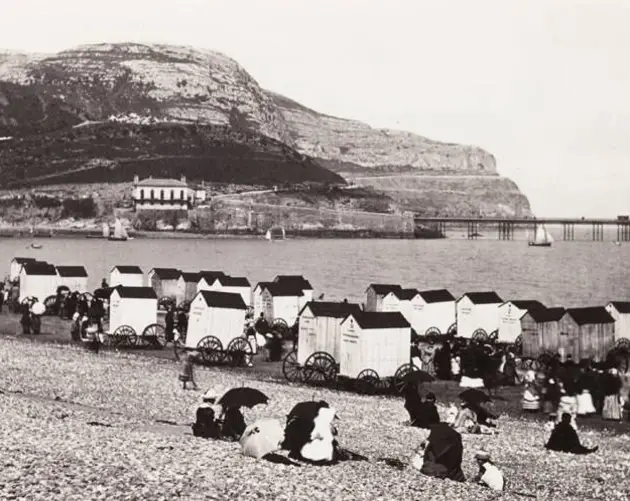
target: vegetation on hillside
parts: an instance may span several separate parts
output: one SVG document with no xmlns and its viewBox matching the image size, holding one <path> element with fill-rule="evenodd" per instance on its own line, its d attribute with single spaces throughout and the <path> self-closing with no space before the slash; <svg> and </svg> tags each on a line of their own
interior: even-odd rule
<svg viewBox="0 0 630 501">
<path fill-rule="evenodd" d="M 345 183 L 342 177 L 324 168 L 314 161 L 280 142 L 261 135 L 225 126 L 164 123 L 149 125 L 124 124 L 107 122 L 82 126 L 43 134 L 20 137 L 0 142 L 0 172 L 3 188 L 49 184 L 115 182 L 129 182 L 135 174 L 144 177 L 178 177 L 183 174 L 189 179 L 222 182 L 270 185 L 281 183 Z"/>
</svg>

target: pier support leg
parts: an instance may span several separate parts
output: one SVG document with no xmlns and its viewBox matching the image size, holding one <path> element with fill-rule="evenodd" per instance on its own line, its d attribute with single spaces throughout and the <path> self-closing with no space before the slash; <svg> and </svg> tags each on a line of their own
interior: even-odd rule
<svg viewBox="0 0 630 501">
<path fill-rule="evenodd" d="M 622 223 L 618 223 L 617 226 L 617 241 L 621 242 L 625 242 L 630 241 L 630 223 L 624 223 L 626 222 Z"/>
<path fill-rule="evenodd" d="M 478 237 L 478 223 L 475 221 L 469 221 L 467 224 L 467 233 L 468 239 L 477 239 Z"/>
<path fill-rule="evenodd" d="M 592 226 L 592 240 L 595 241 L 602 241 L 604 232 L 603 229 L 604 227 L 602 223 L 593 223 Z"/>
<path fill-rule="evenodd" d="M 514 235 L 514 223 L 507 221 L 503 221 L 498 223 L 498 235 L 500 240 L 512 240 Z"/>
<path fill-rule="evenodd" d="M 568 241 L 573 241 L 574 239 L 574 224 L 572 223 L 564 223 L 563 226 L 563 240 Z"/>
</svg>

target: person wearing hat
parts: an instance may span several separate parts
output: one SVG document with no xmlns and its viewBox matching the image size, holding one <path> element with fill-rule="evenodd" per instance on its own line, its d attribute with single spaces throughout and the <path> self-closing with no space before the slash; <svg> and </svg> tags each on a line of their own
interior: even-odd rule
<svg viewBox="0 0 630 501">
<path fill-rule="evenodd" d="M 194 364 L 196 360 L 197 352 L 195 351 L 191 351 L 185 355 L 183 363 L 182 372 L 179 376 L 179 380 L 183 383 L 183 389 L 186 390 L 188 382 L 192 383 L 194 390 L 198 389 L 197 385 L 194 378 Z"/>
<path fill-rule="evenodd" d="M 479 467 L 479 472 L 475 478 L 475 482 L 496 491 L 503 491 L 505 484 L 503 473 L 499 469 L 491 460 L 490 454 L 485 451 L 480 451 L 476 453 L 475 458 Z"/>
<path fill-rule="evenodd" d="M 215 412 L 213 408 L 217 398 L 217 394 L 214 390 L 210 389 L 203 395 L 203 403 L 198 408 L 196 412 L 196 420 L 192 427 L 194 437 L 209 438 L 218 438 L 220 433 L 220 429 L 215 417 Z"/>
</svg>

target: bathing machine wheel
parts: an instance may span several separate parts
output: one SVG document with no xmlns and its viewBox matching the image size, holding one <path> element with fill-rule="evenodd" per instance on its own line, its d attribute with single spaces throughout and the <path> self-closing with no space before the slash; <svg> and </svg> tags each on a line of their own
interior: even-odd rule
<svg viewBox="0 0 630 501">
<path fill-rule="evenodd" d="M 405 385 L 404 380 L 405 377 L 412 372 L 419 370 L 414 364 L 408 363 L 410 364 L 405 364 L 398 368 L 393 378 L 393 384 L 395 388 L 398 393 L 402 393 Z"/>
<path fill-rule="evenodd" d="M 472 335 L 471 340 L 476 342 L 485 343 L 489 341 L 489 337 L 485 330 L 481 328 L 479 328 L 474 331 Z"/>
<path fill-rule="evenodd" d="M 441 334 L 440 330 L 436 327 L 430 327 L 425 331 L 424 336 L 428 337 L 433 336 L 437 336 L 441 335 Z"/>
<path fill-rule="evenodd" d="M 311 384 L 322 384 L 333 381 L 336 379 L 338 371 L 336 361 L 329 353 L 319 351 L 312 354 L 306 359 L 303 369 L 305 381 Z"/>
<path fill-rule="evenodd" d="M 154 323 L 149 325 L 143 330 L 142 335 L 142 339 L 149 343 L 155 347 L 160 349 L 165 347 L 167 343 L 165 329 L 161 324 Z"/>
<path fill-rule="evenodd" d="M 47 297 L 44 301 L 44 305 L 46 308 L 45 314 L 50 316 L 58 314 L 59 307 L 59 303 L 57 295 L 52 295 Z"/>
<path fill-rule="evenodd" d="M 208 364 L 212 364 L 220 362 L 224 359 L 225 355 L 221 341 L 216 336 L 205 336 L 197 343 L 197 348 L 204 362 Z"/>
<path fill-rule="evenodd" d="M 299 383 L 304 381 L 304 374 L 302 368 L 297 361 L 297 350 L 291 350 L 286 356 L 283 361 L 282 370 L 284 376 L 287 381 L 292 382 Z"/>
<path fill-rule="evenodd" d="M 242 366 L 246 367 L 250 365 L 253 357 L 253 349 L 248 340 L 244 337 L 236 337 L 229 342 L 227 349 L 227 356 L 232 366 Z"/>
<path fill-rule="evenodd" d="M 453 336 L 457 334 L 457 325 L 455 322 L 448 327 L 447 332 L 446 334 L 449 335 Z"/>
<path fill-rule="evenodd" d="M 175 307 L 175 300 L 172 298 L 168 296 L 162 296 L 158 301 L 158 310 L 166 311 L 170 307 Z"/>
<path fill-rule="evenodd" d="M 355 382 L 355 388 L 358 393 L 367 395 L 371 395 L 377 392 L 380 385 L 379 384 L 380 379 L 378 375 L 375 370 L 369 369 L 364 369 L 359 373 Z"/>
<path fill-rule="evenodd" d="M 280 318 L 275 318 L 272 322 L 269 329 L 273 332 L 280 334 L 283 340 L 287 338 L 290 330 L 287 323 L 284 319 Z"/>
<path fill-rule="evenodd" d="M 112 344 L 115 346 L 128 346 L 130 347 L 135 346 L 137 339 L 137 335 L 135 331 L 131 326 L 127 325 L 121 325 L 114 330 L 113 334 L 111 334 Z"/>
</svg>

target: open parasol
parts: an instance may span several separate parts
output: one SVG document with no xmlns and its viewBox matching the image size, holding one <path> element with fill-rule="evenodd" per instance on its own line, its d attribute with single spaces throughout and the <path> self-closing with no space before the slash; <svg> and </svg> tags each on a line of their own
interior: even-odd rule
<svg viewBox="0 0 630 501">
<path fill-rule="evenodd" d="M 239 408 L 244 407 L 251 408 L 257 405 L 268 403 L 269 399 L 266 395 L 257 389 L 246 387 L 232 389 L 225 393 L 218 402 L 218 404 L 222 405 L 226 408 Z"/>
<path fill-rule="evenodd" d="M 475 404 L 480 404 L 490 402 L 491 398 L 484 392 L 474 388 L 470 388 L 460 393 L 459 398 L 464 401 L 468 403 Z"/>
<path fill-rule="evenodd" d="M 37 302 L 32 305 L 31 310 L 33 314 L 38 315 L 42 315 L 46 312 L 46 308 L 44 304 L 40 302 Z"/>
<path fill-rule="evenodd" d="M 246 428 L 239 441 L 244 455 L 259 459 L 273 452 L 280 450 L 280 445 L 284 438 L 284 431 L 280 421 L 273 419 L 261 419 Z"/>
</svg>

